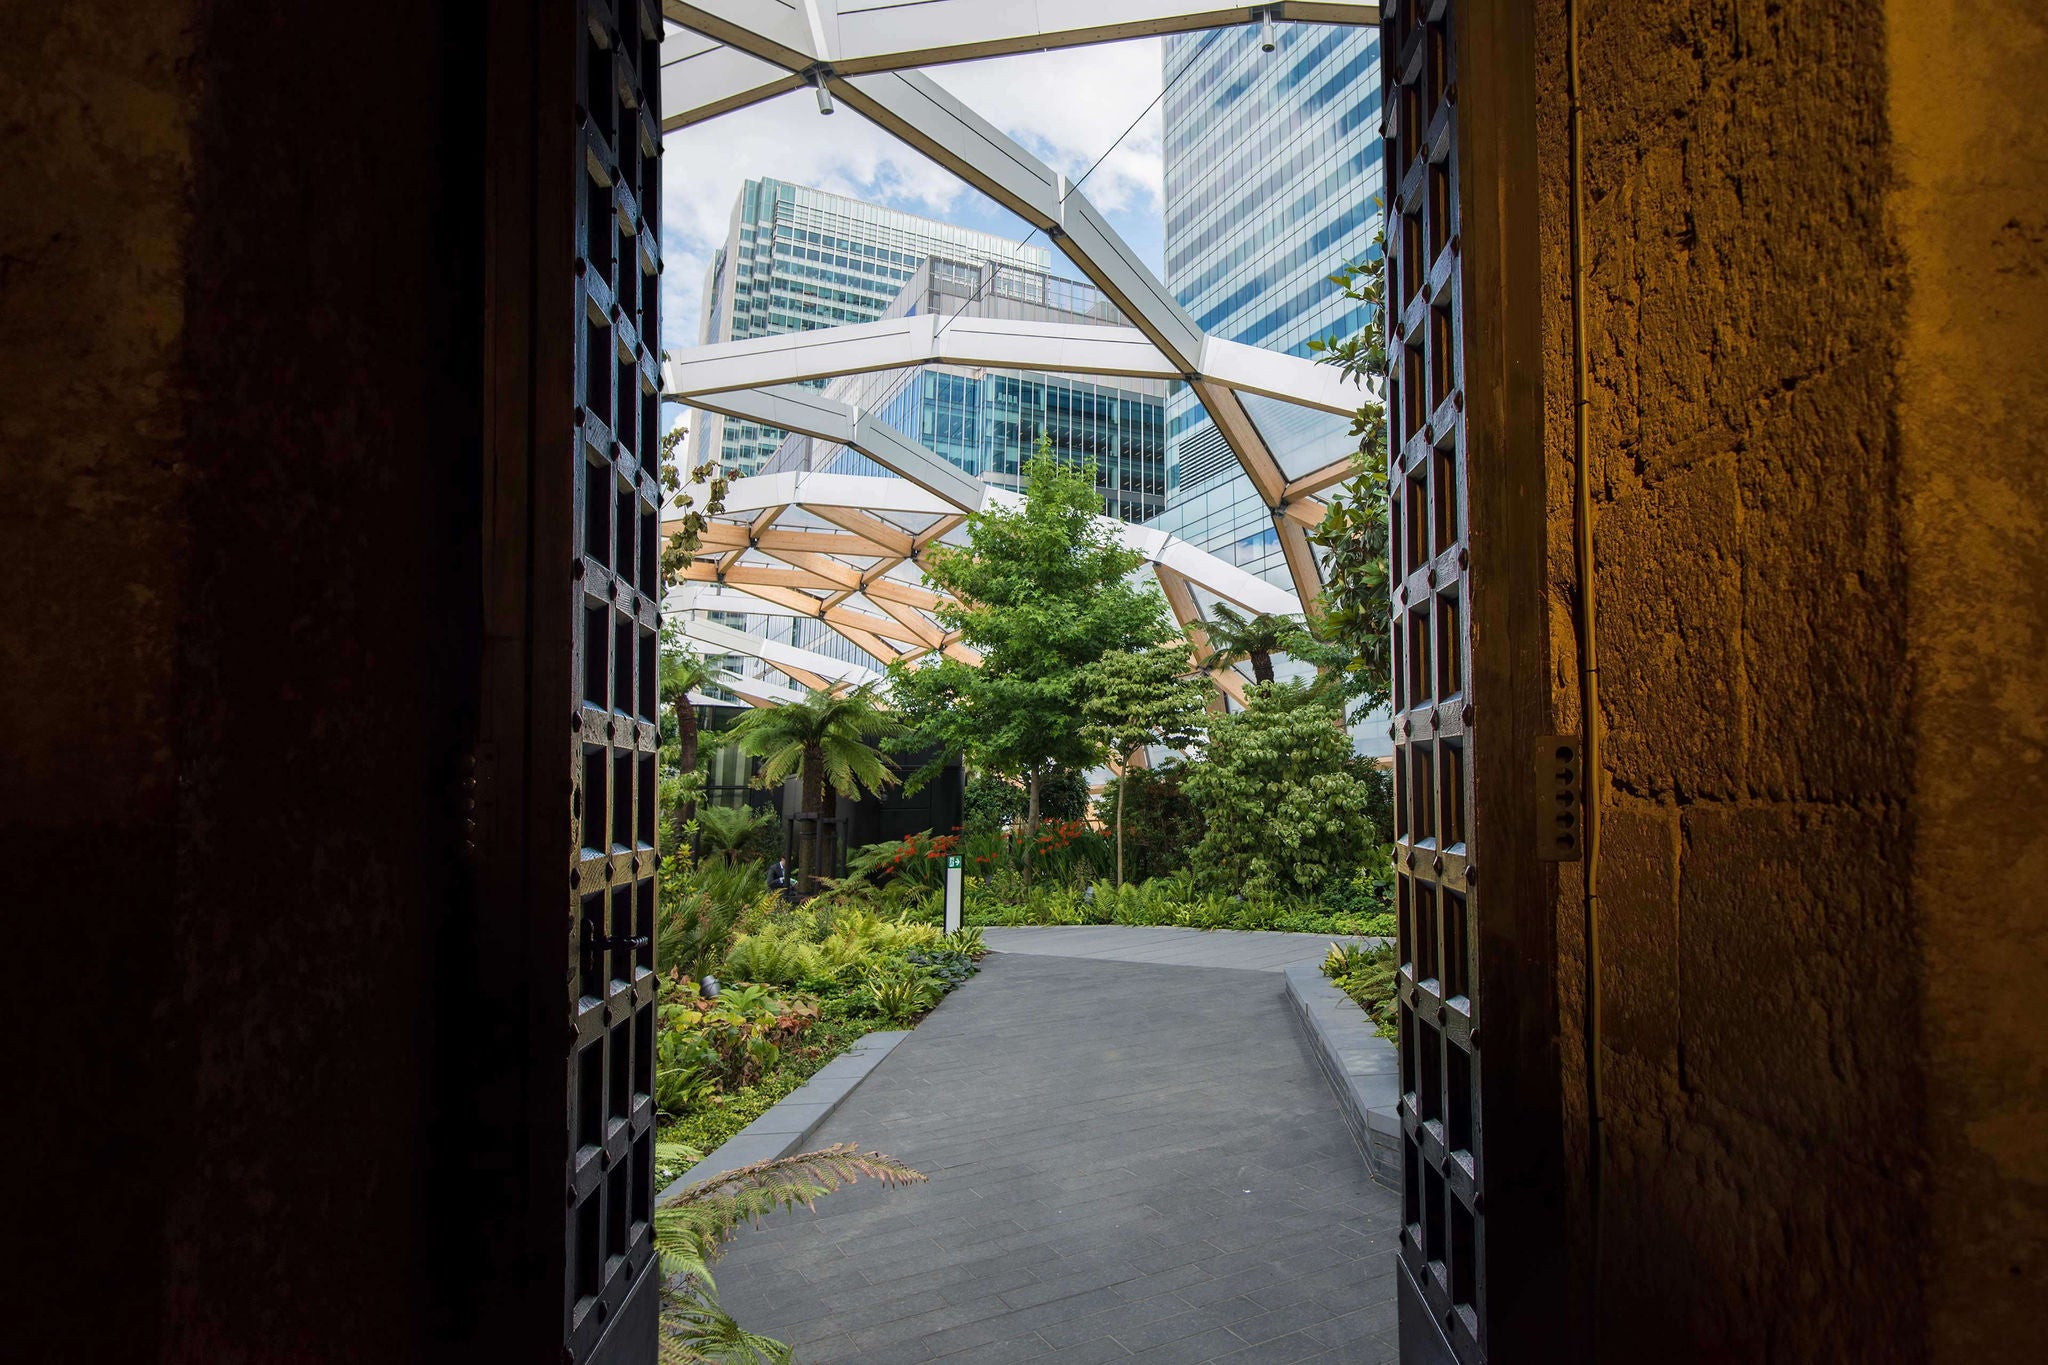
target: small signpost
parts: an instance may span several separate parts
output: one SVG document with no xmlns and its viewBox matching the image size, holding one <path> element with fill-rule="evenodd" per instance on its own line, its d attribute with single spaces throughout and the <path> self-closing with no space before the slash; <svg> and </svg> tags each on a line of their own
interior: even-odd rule
<svg viewBox="0 0 2048 1365">
<path fill-rule="evenodd" d="M 959 854 L 948 855 L 946 870 L 944 914 L 944 930 L 949 934 L 959 931 L 962 924 L 962 859 Z"/>
</svg>

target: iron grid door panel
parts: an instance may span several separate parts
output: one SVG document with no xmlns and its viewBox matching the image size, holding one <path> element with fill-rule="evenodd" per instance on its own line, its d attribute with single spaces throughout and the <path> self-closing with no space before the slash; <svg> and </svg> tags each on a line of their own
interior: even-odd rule
<svg viewBox="0 0 2048 1365">
<path fill-rule="evenodd" d="M 575 405 L 566 451 L 575 473 L 577 555 L 567 571 L 578 584 L 573 620 L 576 687 L 569 763 L 574 796 L 564 948 L 569 1150 L 564 1241 L 564 1360 L 576 1362 L 652 1362 L 659 1277 L 653 1244 L 655 983 L 658 567 L 658 242 L 653 219 L 659 200 L 659 16 L 642 0 L 584 0 L 578 34 L 575 180 L 576 184 Z"/>
<path fill-rule="evenodd" d="M 1479 1009 L 1475 986 L 1476 918 L 1483 906 L 1467 856 L 1472 791 L 1467 491 L 1469 487 L 1462 365 L 1465 321 L 1459 255 L 1455 0 L 1399 0 L 1382 9 L 1381 70 L 1389 208 L 1387 306 L 1390 536 L 1394 677 L 1398 982 L 1404 1172 L 1400 1310 L 1403 1361 L 1483 1362 L 1487 1355 L 1482 1123 L 1479 1108 Z"/>
</svg>

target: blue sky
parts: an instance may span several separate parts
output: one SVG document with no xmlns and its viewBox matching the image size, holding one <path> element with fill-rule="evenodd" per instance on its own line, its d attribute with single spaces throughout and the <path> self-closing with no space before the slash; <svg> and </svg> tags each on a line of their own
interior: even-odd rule
<svg viewBox="0 0 2048 1365">
<path fill-rule="evenodd" d="M 664 344 L 673 350 L 696 342 L 704 271 L 714 249 L 724 241 L 739 187 L 746 178 L 771 176 L 1022 239 L 1027 225 L 843 106 L 830 118 L 819 116 L 813 95 L 805 90 L 667 136 L 662 213 Z M 1161 135 L 1157 97 L 1162 81 L 1160 41 L 1147 40 L 932 68 L 930 76 L 1055 168 L 1076 179 L 1109 150 L 1084 187 L 1089 199 L 1156 270 L 1162 270 Z M 1152 106 L 1128 137 L 1118 139 L 1148 105 Z"/>
</svg>

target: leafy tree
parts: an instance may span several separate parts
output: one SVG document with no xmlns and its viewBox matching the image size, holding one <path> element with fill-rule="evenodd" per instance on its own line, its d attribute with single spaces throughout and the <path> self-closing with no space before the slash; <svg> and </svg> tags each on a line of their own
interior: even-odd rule
<svg viewBox="0 0 2048 1365">
<path fill-rule="evenodd" d="M 1191 850 L 1201 841 L 1204 832 L 1202 817 L 1183 788 L 1188 765 L 1170 764 L 1160 769 L 1131 768 L 1110 782 L 1098 800 L 1099 817 L 1107 824 L 1113 812 L 1122 806 L 1129 881 L 1138 882 L 1176 872 L 1187 866 Z"/>
<path fill-rule="evenodd" d="M 969 518 L 966 547 L 935 546 L 926 556 L 926 577 L 954 598 L 938 612 L 942 622 L 982 655 L 979 666 L 946 657 L 890 666 L 892 695 L 911 723 L 907 736 L 892 747 L 902 752 L 931 747 L 939 755 L 911 779 L 914 785 L 928 779 L 951 754 L 962 754 L 980 771 L 1017 776 L 1027 786 L 1026 847 L 1036 838 L 1043 783 L 1054 767 L 1086 769 L 1101 755 L 1080 707 L 1086 669 L 1110 651 L 1150 646 L 1170 636 L 1163 598 L 1128 581 L 1144 559 L 1096 516 L 1101 510 L 1092 463 L 1077 469 L 1059 465 L 1044 438 L 1025 468 L 1026 497 L 1022 507 L 991 506 Z"/>
<path fill-rule="evenodd" d="M 1022 816 L 1026 808 L 1026 793 L 1015 781 L 997 774 L 977 773 L 967 782 L 964 796 L 962 827 L 964 832 L 1001 830 Z"/>
<path fill-rule="evenodd" d="M 1141 650 L 1118 650 L 1105 655 L 1087 671 L 1088 692 L 1082 704 L 1094 735 L 1118 761 L 1119 770 L 1130 771 L 1134 757 L 1151 745 L 1183 749 L 1203 731 L 1202 718 L 1211 688 L 1193 668 L 1189 645 L 1182 639 Z M 1124 786 L 1120 784 L 1115 812 L 1117 886 L 1124 884 Z"/>
<path fill-rule="evenodd" d="M 1085 819 L 1089 811 L 1090 794 L 1086 771 L 1077 768 L 1055 767 L 1047 772 L 1041 784 L 1039 816 L 1042 821 L 1069 821 Z"/>
<path fill-rule="evenodd" d="M 896 718 L 879 706 L 870 688 L 863 687 L 842 695 L 815 689 L 799 702 L 749 711 L 738 719 L 726 734 L 747 753 L 763 760 L 760 782 L 772 789 L 793 774 L 800 776 L 802 812 L 812 817 L 811 834 L 799 847 L 801 895 L 812 894 L 822 848 L 824 792 L 827 786 L 848 794 L 878 793 L 895 781 L 893 766 L 873 744 L 901 732 Z"/>
<path fill-rule="evenodd" d="M 1247 659 L 1252 665 L 1256 683 L 1273 683 L 1275 676 L 1271 657 L 1277 653 L 1303 654 L 1313 649 L 1314 641 L 1301 622 L 1289 617 L 1265 613 L 1244 617 L 1224 603 L 1218 602 L 1204 627 L 1219 663 L 1228 664 Z"/>
<path fill-rule="evenodd" d="M 1248 707 L 1241 713 L 1212 717 L 1202 761 L 1189 767 L 1184 787 L 1204 818 L 1205 833 L 1190 858 L 1197 876 L 1216 890 L 1237 890 L 1252 896 L 1290 894 L 1315 895 L 1351 873 L 1372 837 L 1367 809 L 1370 795 L 1334 699 L 1302 684 L 1260 684 L 1248 689 Z"/>
<path fill-rule="evenodd" d="M 695 505 L 695 493 L 683 491 L 680 467 L 673 453 L 687 435 L 687 428 L 678 425 L 662 436 L 659 454 L 662 487 L 672 496 L 672 505 L 679 515 L 661 553 L 659 569 L 664 589 L 679 581 L 701 547 L 702 535 L 711 518 L 723 511 L 730 480 L 715 464 L 706 463 L 691 471 L 689 480 L 693 488 L 701 488 L 706 498 L 703 508 Z"/>
<path fill-rule="evenodd" d="M 1387 482 L 1388 432 L 1384 393 L 1388 369 L 1384 315 L 1385 277 L 1384 228 L 1376 232 L 1366 257 L 1331 278 L 1348 298 L 1370 309 L 1365 330 L 1347 339 L 1309 342 L 1321 361 L 1337 365 L 1346 376 L 1362 381 L 1368 396 L 1355 415 L 1350 433 L 1358 442 L 1353 478 L 1328 500 L 1326 517 L 1310 538 L 1325 551 L 1324 587 L 1320 597 L 1319 628 L 1324 638 L 1341 647 L 1347 656 L 1339 667 L 1345 694 L 1370 708 L 1385 704 L 1391 693 L 1391 615 L 1389 593 Z"/>
</svg>

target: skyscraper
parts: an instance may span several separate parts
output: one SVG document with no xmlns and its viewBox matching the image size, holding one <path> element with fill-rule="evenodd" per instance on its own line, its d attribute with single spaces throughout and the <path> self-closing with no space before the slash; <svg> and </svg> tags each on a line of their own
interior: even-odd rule
<svg viewBox="0 0 2048 1365">
<path fill-rule="evenodd" d="M 1276 25 L 1277 50 L 1262 52 L 1258 27 L 1243 25 L 1164 39 L 1164 242 L 1167 286 L 1204 330 L 1231 340 L 1302 356 L 1313 338 L 1348 335 L 1362 329 L 1367 318 L 1327 277 L 1364 253 L 1377 220 L 1381 180 L 1376 29 L 1291 23 Z M 1158 526 L 1278 584 L 1289 582 L 1269 513 L 1191 391 L 1181 388 L 1168 400 L 1169 492 Z M 1351 448 L 1347 420 L 1249 396 L 1246 408 L 1284 464 L 1297 473 L 1327 463 Z"/>
<path fill-rule="evenodd" d="M 707 268 L 699 343 L 712 343 L 880 319 L 923 260 L 935 253 L 974 262 L 1005 262 L 1045 269 L 1051 262 L 1047 249 L 770 178 L 745 181 L 737 200 L 728 237 Z M 714 456 L 732 474 L 750 474 L 778 447 L 784 432 L 699 411 L 692 427 L 692 459 L 699 464 Z"/>
<path fill-rule="evenodd" d="M 1141 523 L 1157 515 L 1164 500 L 1166 381 L 1131 377 L 1084 377 L 933 363 L 905 369 L 851 374 L 825 381 L 827 395 L 855 404 L 985 483 L 1013 489 L 1041 434 L 1050 436 L 1056 457 L 1077 464 L 1093 461 L 1106 514 Z M 1125 321 L 1114 305 L 1092 285 L 1013 264 L 998 269 L 937 254 L 916 269 L 883 316 L 941 315 L 1116 326 Z M 886 666 L 818 620 L 794 615 L 713 610 L 706 619 L 756 636 L 879 670 Z M 761 467 L 760 473 L 821 472 L 892 477 L 880 465 L 850 448 L 792 433 Z M 805 523 L 798 512 L 777 523 L 786 528 Z"/>
<path fill-rule="evenodd" d="M 827 381 L 826 393 L 854 403 L 982 481 L 1014 489 L 1041 435 L 1049 437 L 1055 457 L 1076 465 L 1092 461 L 1106 514 L 1131 522 L 1147 522 L 1161 511 L 1166 491 L 1165 411 L 1168 384 L 1163 380 L 1112 376 L 1088 377 L 932 363 L 911 369 L 849 375 Z M 1095 286 L 1027 267 L 989 265 L 935 255 L 917 269 L 884 315 L 999 318 L 1077 325 L 1128 326 L 1114 304 Z M 800 468 L 875 474 L 884 472 L 859 453 L 792 435 L 763 467 L 767 471 Z"/>
</svg>

